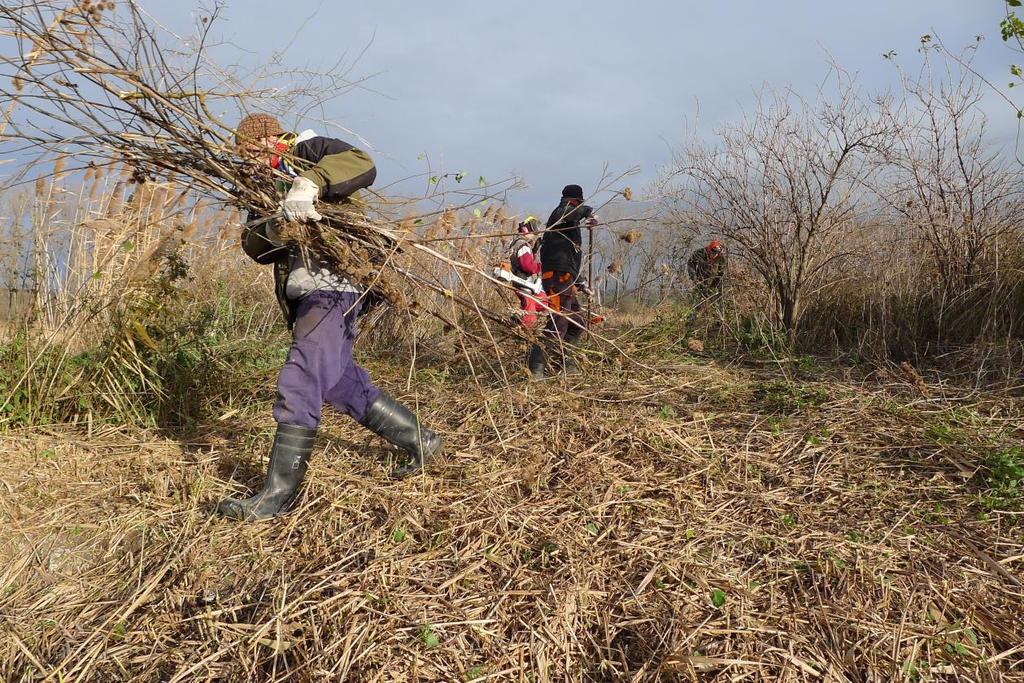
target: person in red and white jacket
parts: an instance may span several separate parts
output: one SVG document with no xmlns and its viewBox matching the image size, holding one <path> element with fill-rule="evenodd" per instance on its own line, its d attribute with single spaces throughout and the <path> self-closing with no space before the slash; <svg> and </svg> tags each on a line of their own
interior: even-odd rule
<svg viewBox="0 0 1024 683">
<path fill-rule="evenodd" d="M 536 244 L 537 238 L 538 224 L 536 218 L 531 216 L 518 224 L 518 236 L 511 242 L 509 260 L 511 271 L 516 277 L 525 280 L 539 280 L 541 272 L 541 264 Z M 538 294 L 520 289 L 519 295 L 522 312 L 520 319 L 521 324 L 531 330 L 537 322 L 537 314 L 546 308 L 544 304 L 545 296 L 542 292 Z"/>
</svg>

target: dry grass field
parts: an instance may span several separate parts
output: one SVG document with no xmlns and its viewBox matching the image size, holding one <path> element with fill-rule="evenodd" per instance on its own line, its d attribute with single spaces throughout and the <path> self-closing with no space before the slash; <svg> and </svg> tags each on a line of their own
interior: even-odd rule
<svg viewBox="0 0 1024 683">
<path fill-rule="evenodd" d="M 299 508 L 279 521 L 241 526 L 211 514 L 219 496 L 258 486 L 271 433 L 272 370 L 261 373 L 263 401 L 200 425 L 188 439 L 123 426 L 41 427 L 7 432 L 0 467 L 0 617 L 4 625 L 0 675 L 4 680 L 261 681 L 410 681 L 937 680 L 1020 680 L 1024 675 L 1023 569 L 1019 500 L 1008 478 L 1022 438 L 1020 402 L 1006 395 L 968 392 L 883 371 L 866 376 L 811 367 L 789 371 L 728 366 L 656 343 L 650 325 L 615 331 L 621 342 L 659 362 L 656 370 L 624 369 L 599 359 L 582 378 L 503 384 L 471 381 L 458 365 L 417 371 L 412 392 L 397 384 L 388 387 L 418 404 L 445 433 L 447 452 L 425 475 L 397 483 L 385 475 L 390 452 L 343 416 L 328 416 Z M 407 369 L 372 355 L 369 365 L 377 377 L 402 377 Z"/>
</svg>

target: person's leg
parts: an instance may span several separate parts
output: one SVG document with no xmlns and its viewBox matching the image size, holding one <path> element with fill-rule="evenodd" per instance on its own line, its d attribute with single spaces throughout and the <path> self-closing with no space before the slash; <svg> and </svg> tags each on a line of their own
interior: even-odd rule
<svg viewBox="0 0 1024 683">
<path fill-rule="evenodd" d="M 548 312 L 547 320 L 544 327 L 543 334 L 550 339 L 559 342 L 559 347 L 569 331 L 569 321 L 566 316 L 566 303 L 571 303 L 572 299 L 571 293 L 572 287 L 570 274 L 558 271 L 550 271 L 545 273 L 542 282 L 544 293 L 545 308 Z M 547 362 L 547 354 L 540 345 L 534 344 L 529 350 L 527 360 L 532 376 L 536 379 L 542 379 Z"/>
<path fill-rule="evenodd" d="M 314 429 L 318 427 L 325 395 L 341 380 L 351 360 L 351 348 L 355 332 L 350 332 L 346 314 L 357 301 L 356 293 L 314 291 L 299 301 L 296 320 L 293 330 L 293 341 L 287 358 L 278 378 L 277 397 L 273 410 L 274 419 L 279 423 L 296 424 Z"/>
<path fill-rule="evenodd" d="M 565 303 L 571 298 L 569 293 L 571 286 L 566 286 L 566 279 L 569 274 L 556 271 L 551 273 L 551 277 L 544 279 L 543 284 L 544 290 L 547 296 L 548 306 L 551 312 L 545 332 L 550 337 L 563 340 L 568 329 L 568 321 L 565 316 Z"/>
<path fill-rule="evenodd" d="M 325 400 L 334 408 L 348 415 L 357 421 L 361 421 L 365 415 L 368 408 L 379 396 L 382 391 L 373 383 L 365 369 L 358 365 L 350 358 L 345 371 L 338 383 L 325 395 Z"/>
<path fill-rule="evenodd" d="M 542 347 L 535 343 L 530 346 L 527 356 L 527 365 L 531 378 L 537 380 L 543 379 L 547 363 L 547 358 L 546 353 Z"/>
<path fill-rule="evenodd" d="M 554 272 L 548 281 L 550 288 L 548 295 L 549 302 L 553 300 L 557 303 L 557 309 L 552 305 L 551 323 L 546 331 L 548 335 L 559 341 L 559 354 L 562 367 L 565 372 L 572 373 L 578 369 L 570 350 L 561 342 L 572 343 L 578 337 L 582 330 L 575 321 L 582 323 L 579 304 L 575 296 L 575 288 L 574 279 L 571 273 L 559 272 Z"/>
<path fill-rule="evenodd" d="M 569 343 L 576 343 L 583 334 L 586 328 L 586 320 L 582 311 L 582 306 L 577 296 L 575 286 L 572 286 L 563 299 L 563 311 L 566 315 L 566 329 L 565 340 Z"/>
<path fill-rule="evenodd" d="M 522 326 L 530 331 L 537 322 L 537 313 L 540 309 L 538 302 L 533 298 L 519 293 L 520 302 L 522 311 L 520 321 Z"/>
<path fill-rule="evenodd" d="M 403 476 L 419 470 L 427 461 L 441 451 L 442 441 L 435 432 L 422 426 L 417 416 L 400 403 L 374 385 L 366 371 L 356 363 L 353 357 L 353 346 L 356 335 L 356 323 L 359 307 L 359 300 L 353 295 L 346 302 L 344 315 L 338 335 L 338 366 L 342 368 L 341 376 L 326 392 L 323 398 L 335 408 L 349 415 L 362 425 L 393 444 L 403 449 L 409 457 L 409 463 L 394 470 L 393 476 Z"/>
<path fill-rule="evenodd" d="M 559 280 L 560 272 L 545 272 L 542 281 L 542 286 L 544 293 L 544 309 L 547 313 L 543 331 L 544 336 L 553 339 L 561 339 L 560 329 L 563 321 L 560 320 L 561 305 Z M 547 354 L 541 344 L 532 344 L 528 350 L 527 359 L 527 365 L 533 379 L 543 379 L 547 363 Z"/>
<path fill-rule="evenodd" d="M 521 319 L 521 323 L 526 330 L 532 331 L 536 325 L 539 313 L 545 310 L 546 306 L 541 302 L 546 300 L 546 296 L 542 292 L 539 296 L 531 297 L 519 294 L 524 312 Z M 533 379 L 542 379 L 544 375 L 544 370 L 546 359 L 543 349 L 536 344 L 532 344 L 527 355 L 527 366 Z"/>
<path fill-rule="evenodd" d="M 340 377 L 325 391 L 324 399 L 336 409 L 345 413 L 357 421 L 361 421 L 365 415 L 368 408 L 379 396 L 381 392 L 372 382 L 367 372 L 354 361 L 353 350 L 356 334 L 356 323 L 360 305 L 357 295 L 351 294 L 346 300 L 341 328 L 338 332 L 339 342 L 337 350 L 338 354 L 338 365 L 341 369 Z"/>
<path fill-rule="evenodd" d="M 268 520 L 285 511 L 291 506 L 307 471 L 309 457 L 313 448 L 316 430 L 292 424 L 283 423 L 278 425 L 271 448 L 263 487 L 251 497 L 243 499 L 229 497 L 218 502 L 218 512 L 225 517 L 247 521 L 261 521 Z"/>
<path fill-rule="evenodd" d="M 563 357 L 562 361 L 563 371 L 567 374 L 572 374 L 578 372 L 579 368 L 576 356 L 578 352 L 574 347 L 578 342 L 584 331 L 584 322 L 581 311 L 581 306 L 576 296 L 575 286 L 570 286 L 563 295 L 563 311 L 566 330 L 563 337 L 565 344 L 562 349 Z"/>
<path fill-rule="evenodd" d="M 224 516 L 245 520 L 265 520 L 287 510 L 293 501 L 304 478 L 320 418 L 324 387 L 336 383 L 344 370 L 336 360 L 340 355 L 339 343 L 344 301 L 335 293 L 313 292 L 298 303 L 292 345 L 278 380 L 278 396 L 273 412 L 278 425 L 271 451 L 263 489 L 248 499 L 227 498 L 219 503 L 218 509 Z"/>
<path fill-rule="evenodd" d="M 706 294 L 703 281 L 699 279 L 694 282 L 691 292 L 691 316 L 696 316 L 704 306 Z"/>
<path fill-rule="evenodd" d="M 408 462 L 392 471 L 392 477 L 402 477 L 417 472 L 434 456 L 441 452 L 443 443 L 439 435 L 434 431 L 423 426 L 419 419 L 418 412 L 414 412 L 385 392 L 381 391 L 376 399 L 368 406 L 360 424 L 404 451 L 408 457 Z"/>
</svg>

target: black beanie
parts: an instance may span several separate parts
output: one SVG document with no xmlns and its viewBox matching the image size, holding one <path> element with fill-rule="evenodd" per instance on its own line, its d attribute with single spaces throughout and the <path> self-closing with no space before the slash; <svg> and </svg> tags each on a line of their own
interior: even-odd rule
<svg viewBox="0 0 1024 683">
<path fill-rule="evenodd" d="M 564 187 L 562 191 L 562 197 L 576 199 L 583 201 L 584 197 L 581 185 L 571 184 Z"/>
</svg>

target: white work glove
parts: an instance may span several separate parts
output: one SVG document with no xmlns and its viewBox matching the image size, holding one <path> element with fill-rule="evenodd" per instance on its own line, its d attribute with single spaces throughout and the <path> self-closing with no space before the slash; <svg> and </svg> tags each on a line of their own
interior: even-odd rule
<svg viewBox="0 0 1024 683">
<path fill-rule="evenodd" d="M 586 227 L 592 228 L 598 225 L 599 221 L 597 214 L 593 214 L 586 220 Z"/>
<path fill-rule="evenodd" d="M 294 181 L 291 188 L 282 203 L 281 207 L 286 219 L 294 221 L 319 221 L 324 217 L 314 208 L 314 201 L 319 197 L 319 188 L 314 182 L 302 176 L 297 176 Z"/>
</svg>

